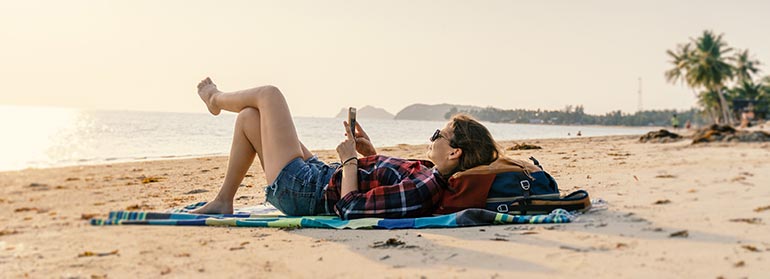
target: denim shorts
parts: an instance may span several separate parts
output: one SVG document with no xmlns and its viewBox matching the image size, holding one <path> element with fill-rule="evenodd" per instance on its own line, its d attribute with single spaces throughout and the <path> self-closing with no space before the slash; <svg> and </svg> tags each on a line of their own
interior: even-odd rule
<svg viewBox="0 0 770 279">
<path fill-rule="evenodd" d="M 280 172 L 273 183 L 269 184 L 265 189 L 266 197 L 266 201 L 268 202 L 285 214 L 291 216 L 309 216 L 323 214 L 333 214 L 333 212 L 327 212 L 325 205 L 321 202 L 325 190 L 333 174 L 339 166 L 339 163 L 333 163 L 328 165 L 317 158 L 317 155 L 305 160 L 301 158 L 297 158 L 289 162 Z"/>
</svg>

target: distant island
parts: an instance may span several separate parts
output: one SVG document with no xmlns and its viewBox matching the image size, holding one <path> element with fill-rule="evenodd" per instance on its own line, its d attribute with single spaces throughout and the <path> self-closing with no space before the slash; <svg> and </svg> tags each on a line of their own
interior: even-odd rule
<svg viewBox="0 0 770 279">
<path fill-rule="evenodd" d="M 669 126 L 674 115 L 682 123 L 689 121 L 695 125 L 702 125 L 709 122 L 708 117 L 695 108 L 679 111 L 673 109 L 661 110 L 649 110 L 627 113 L 616 111 L 609 112 L 603 115 L 593 115 L 585 113 L 583 106 L 567 106 L 561 110 L 544 110 L 504 109 L 463 105 L 445 104 L 428 105 L 424 104 L 412 104 L 399 111 L 395 116 L 383 109 L 370 106 L 365 106 L 358 109 L 358 117 L 362 119 L 387 119 L 406 120 L 443 121 L 457 113 L 467 113 L 482 121 L 502 123 L 554 124 L 559 125 L 603 125 L 644 126 Z M 342 108 L 336 118 L 347 118 L 347 108 Z"/>
<path fill-rule="evenodd" d="M 401 120 L 416 120 L 439 121 L 443 121 L 448 119 L 447 113 L 454 109 L 455 110 L 468 111 L 481 110 L 481 107 L 446 104 L 429 105 L 425 104 L 414 104 L 404 108 L 395 115 L 394 119 Z"/>
<path fill-rule="evenodd" d="M 357 109 L 357 118 L 362 119 L 394 119 L 394 115 L 381 108 L 374 107 L 370 106 L 366 106 Z M 338 118 L 347 118 L 348 108 L 342 108 L 340 112 L 334 117 Z"/>
</svg>

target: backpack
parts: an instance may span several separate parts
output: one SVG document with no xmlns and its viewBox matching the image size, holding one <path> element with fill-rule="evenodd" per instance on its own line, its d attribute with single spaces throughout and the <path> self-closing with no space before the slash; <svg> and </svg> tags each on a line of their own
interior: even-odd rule
<svg viewBox="0 0 770 279">
<path fill-rule="evenodd" d="M 496 212 L 512 214 L 529 214 L 550 213 L 553 209 L 560 208 L 567 210 L 584 210 L 591 206 L 586 191 L 581 191 L 585 194 L 571 194 L 560 198 L 557 181 L 543 169 L 535 158 L 529 157 L 533 162 L 502 157 L 488 165 L 484 165 L 456 173 L 450 177 L 448 189 L 443 193 L 436 211 L 437 214 L 446 214 L 456 212 L 468 208 L 484 208 Z"/>
</svg>

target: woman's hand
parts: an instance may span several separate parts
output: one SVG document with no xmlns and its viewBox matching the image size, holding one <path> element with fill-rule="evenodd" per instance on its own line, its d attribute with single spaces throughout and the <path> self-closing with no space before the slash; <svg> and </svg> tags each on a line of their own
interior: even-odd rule
<svg viewBox="0 0 770 279">
<path fill-rule="evenodd" d="M 366 133 L 361 127 L 359 122 L 356 122 L 356 131 L 355 135 L 356 149 L 358 152 L 364 156 L 369 156 L 376 155 L 376 151 L 369 137 Z M 349 124 L 346 122 L 344 122 L 347 128 Z M 349 129 L 345 130 L 349 132 Z"/>
<path fill-rule="evenodd" d="M 344 161 L 352 157 L 357 157 L 356 148 L 356 141 L 354 137 L 348 133 L 346 133 L 346 139 L 339 144 L 336 149 L 338 153 L 340 160 Z M 350 130 L 348 122 L 343 122 L 343 126 L 344 126 L 346 131 Z"/>
</svg>

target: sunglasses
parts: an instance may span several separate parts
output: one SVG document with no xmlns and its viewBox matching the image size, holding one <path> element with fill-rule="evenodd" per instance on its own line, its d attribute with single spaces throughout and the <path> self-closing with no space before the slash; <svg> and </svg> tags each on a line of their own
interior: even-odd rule
<svg viewBox="0 0 770 279">
<path fill-rule="evenodd" d="M 444 136 L 440 134 L 440 129 L 437 129 L 434 133 L 430 138 L 429 140 L 432 142 L 434 142 L 438 139 L 441 138 L 445 138 Z"/>
<path fill-rule="evenodd" d="M 440 129 L 437 129 L 434 133 L 429 139 L 431 142 L 435 142 L 437 139 L 442 138 L 447 139 L 448 142 L 451 147 L 455 147 L 454 142 L 450 139 L 440 134 Z"/>
</svg>

